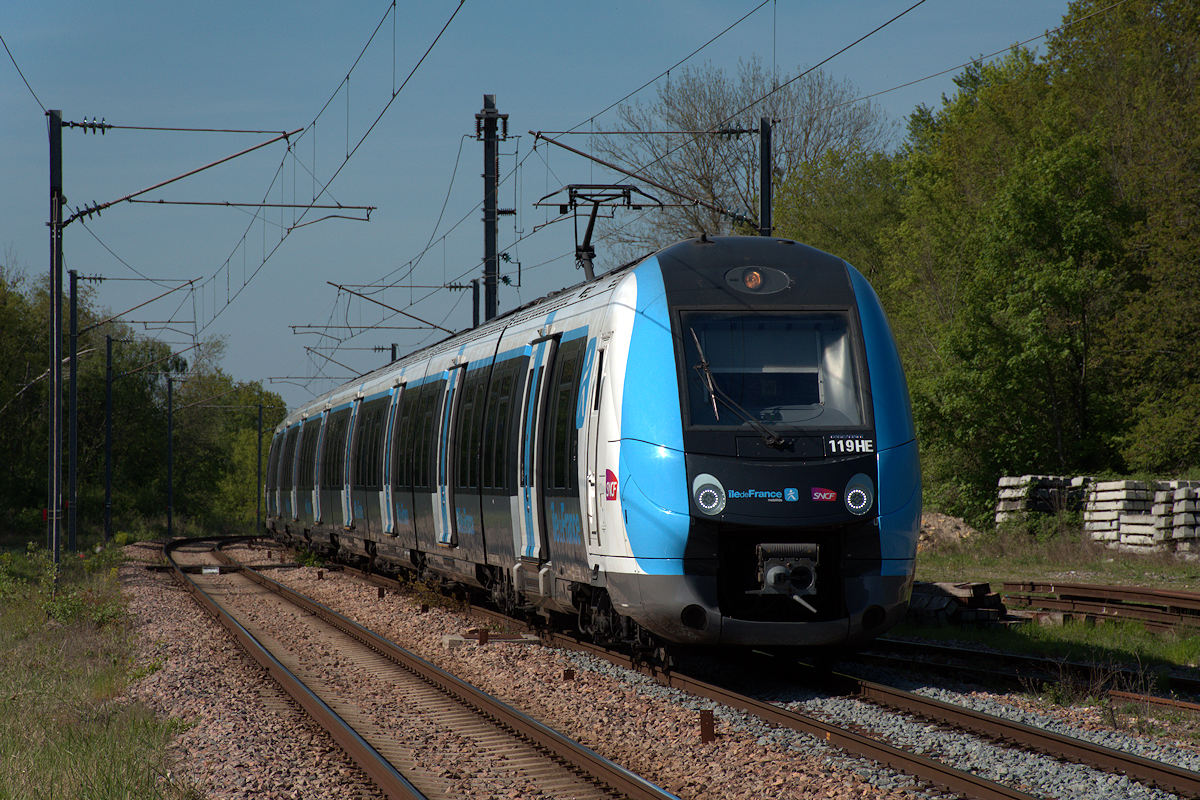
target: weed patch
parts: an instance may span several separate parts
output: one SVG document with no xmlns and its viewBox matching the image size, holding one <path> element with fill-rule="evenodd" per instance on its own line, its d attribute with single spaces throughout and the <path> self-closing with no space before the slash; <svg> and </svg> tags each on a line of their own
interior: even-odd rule
<svg viewBox="0 0 1200 800">
<path fill-rule="evenodd" d="M 119 553 L 73 560 L 56 569 L 47 553 L 32 546 L 24 553 L 0 555 L 0 748 L 0 799 L 79 797 L 98 798 L 178 798 L 187 796 L 167 779 L 167 748 L 175 729 L 171 723 L 159 722 L 147 708 L 120 700 L 132 678 L 131 645 L 123 625 L 124 611 L 115 569 Z"/>
</svg>

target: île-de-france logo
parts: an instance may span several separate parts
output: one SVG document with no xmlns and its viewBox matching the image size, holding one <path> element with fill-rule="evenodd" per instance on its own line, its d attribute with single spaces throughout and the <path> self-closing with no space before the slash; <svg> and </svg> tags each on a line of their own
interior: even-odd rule
<svg viewBox="0 0 1200 800">
<path fill-rule="evenodd" d="M 799 499 L 799 491 L 795 488 L 784 488 L 784 500 L 787 502 L 797 502 Z"/>
</svg>

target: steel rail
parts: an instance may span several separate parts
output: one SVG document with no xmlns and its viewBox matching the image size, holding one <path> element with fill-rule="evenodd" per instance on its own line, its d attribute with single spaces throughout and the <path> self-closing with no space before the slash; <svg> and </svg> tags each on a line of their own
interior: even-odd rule
<svg viewBox="0 0 1200 800">
<path fill-rule="evenodd" d="M 1033 800 L 1033 796 L 925 757 L 911 753 L 857 733 L 781 707 L 741 695 L 681 673 L 664 671 L 625 654 L 616 652 L 565 634 L 542 631 L 543 638 L 548 644 L 589 654 L 618 666 L 647 675 L 663 685 L 715 701 L 758 717 L 767 722 L 814 736 L 851 754 L 884 764 L 898 771 L 975 800 Z M 471 616 L 492 622 L 512 624 L 514 619 L 497 611 L 472 604 L 467 611 Z M 398 587 L 399 582 L 379 575 L 347 567 L 345 571 L 376 585 Z"/>
<path fill-rule="evenodd" d="M 977 800 L 1032 800 L 1032 795 L 955 768 L 930 758 L 915 754 L 849 730 L 768 702 L 755 699 L 678 672 L 661 670 L 638 662 L 632 658 L 562 634 L 551 634 L 547 637 L 555 645 L 588 653 L 613 663 L 651 676 L 660 684 L 708 699 L 750 714 L 775 725 L 809 734 L 856 756 L 867 758 L 924 781 Z"/>
<path fill-rule="evenodd" d="M 207 594 L 180 565 L 175 562 L 173 553 L 179 546 L 217 540 L 213 539 L 177 539 L 164 546 L 164 553 L 174 570 L 174 574 L 200 604 L 229 631 L 248 654 L 267 671 L 280 687 L 306 711 L 363 770 L 385 795 L 396 800 L 429 800 L 330 707 L 277 659 L 244 627 Z M 243 541 L 252 537 L 237 537 Z"/>
<path fill-rule="evenodd" d="M 873 663 L 889 667 L 899 667 L 909 669 L 916 667 L 942 672 L 953 672 L 972 682 L 978 682 L 982 676 L 1003 684 L 1023 688 L 1060 680 L 1062 676 L 1025 674 L 992 666 L 971 665 L 937 660 L 919 659 L 911 655 L 886 654 L 879 652 L 858 652 L 851 657 L 854 662 Z M 1192 712 L 1200 712 L 1200 703 L 1169 697 L 1111 689 L 1099 689 L 1111 698 L 1148 705 L 1152 705 Z M 972 651 L 967 651 L 978 657 L 985 656 L 995 661 L 1022 657 Z M 1104 669 L 1098 665 L 1094 665 L 1093 670 Z M 904 643 L 917 648 L 916 643 Z M 1076 667 L 1085 667 L 1088 665 L 1072 665 Z"/>
<path fill-rule="evenodd" d="M 883 706 L 977 733 L 999 741 L 1013 742 L 1023 747 L 1116 774 L 1122 774 L 1164 790 L 1190 797 L 1200 797 L 1200 773 L 1072 737 L 1067 736 L 891 687 L 836 673 L 831 677 L 837 682 L 850 686 L 856 696 Z"/>
<path fill-rule="evenodd" d="M 1200 593 L 1175 590 L 1140 587 L 1048 582 L 1005 582 L 1003 586 L 1004 591 L 1033 592 L 1037 593 L 1056 594 L 1065 597 L 1077 597 L 1119 601 L 1186 609 L 1200 613 Z"/>
<path fill-rule="evenodd" d="M 1108 690 L 1109 697 L 1136 703 L 1184 710 L 1194 712 L 1200 712 L 1200 703 L 1197 703 L 1175 699 L 1135 693 L 1117 690 Z"/>
<path fill-rule="evenodd" d="M 1119 665 L 1094 663 L 1005 652 L 983 651 L 955 646 L 940 642 L 916 642 L 878 636 L 874 644 L 889 651 L 881 657 L 892 659 L 897 658 L 902 652 L 909 663 L 919 663 L 931 668 L 954 667 L 936 659 L 956 658 L 970 660 L 972 664 L 961 668 L 966 671 L 1019 683 L 1025 681 L 1043 682 L 1062 680 L 1064 675 L 1076 676 L 1083 680 L 1094 680 L 1096 675 L 1123 675 L 1132 680 L 1144 679 L 1146 673 L 1164 680 L 1169 687 L 1191 693 L 1200 693 L 1200 677 L 1175 671 L 1159 672 L 1144 668 L 1140 673 Z M 866 650 L 855 654 L 856 659 L 868 659 L 878 655 Z"/>
<path fill-rule="evenodd" d="M 1200 626 L 1200 617 L 1189 617 L 1149 607 L 1132 605 L 1120 602 L 1087 600 L 1075 598 L 1046 597 L 1029 594 L 1005 593 L 1005 601 L 1013 606 L 1040 611 L 1058 612 L 1090 618 L 1139 622 L 1148 629 L 1161 632 L 1178 631 L 1184 628 Z"/>
<path fill-rule="evenodd" d="M 852 694 L 870 702 L 1060 758 L 1129 777 L 1181 795 L 1200 797 L 1200 773 L 1052 732 L 839 673 L 828 676 L 843 694 Z M 637 661 L 631 657 L 563 634 L 543 633 L 551 644 L 585 652 L 621 666 L 647 674 L 662 684 L 717 701 L 759 717 L 769 722 L 815 735 L 854 754 L 872 759 L 919 778 L 975 798 L 1008 798 L 1029 796 L 1013 789 L 912 754 L 788 709 L 741 695 L 678 672 L 667 672 Z M 493 621 L 513 622 L 511 618 L 490 609 L 471 606 L 470 615 Z M 380 586 L 396 586 L 399 582 L 348 567 L 347 571 Z"/>
<path fill-rule="evenodd" d="M 459 701 L 476 709 L 535 744 L 554 754 L 577 769 L 631 800 L 679 800 L 676 796 L 665 791 L 650 782 L 508 705 L 500 700 L 382 637 L 341 614 L 271 579 L 259 574 L 252 568 L 242 565 L 242 574 L 316 616 L 351 637 L 420 677 Z M 220 553 L 221 557 L 229 559 L 228 554 Z"/>
<path fill-rule="evenodd" d="M 1005 598 L 1025 607 L 1039 607 L 1057 611 L 1080 613 L 1110 618 L 1135 619 L 1161 628 L 1192 627 L 1200 626 L 1200 594 L 1188 592 L 1137 587 L 1111 586 L 1041 582 L 1007 582 L 1003 584 Z"/>
</svg>

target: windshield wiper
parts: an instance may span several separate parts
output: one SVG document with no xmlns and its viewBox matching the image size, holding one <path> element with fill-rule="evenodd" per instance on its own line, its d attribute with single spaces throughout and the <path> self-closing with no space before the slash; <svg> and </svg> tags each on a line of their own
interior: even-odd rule
<svg viewBox="0 0 1200 800">
<path fill-rule="evenodd" d="M 694 366 L 701 377 L 709 394 L 714 416 L 719 423 L 719 413 L 717 407 L 717 398 L 715 381 L 701 345 L 694 329 L 688 328 L 696 345 L 700 358 L 700 363 Z"/>
<path fill-rule="evenodd" d="M 778 449 L 791 445 L 791 440 L 782 438 L 768 428 L 731 398 L 718 386 L 694 329 L 689 328 L 700 357 L 700 363 L 692 366 L 700 376 L 709 394 L 715 418 L 719 421 L 717 402 L 719 400 L 758 432 L 768 446 Z"/>
</svg>

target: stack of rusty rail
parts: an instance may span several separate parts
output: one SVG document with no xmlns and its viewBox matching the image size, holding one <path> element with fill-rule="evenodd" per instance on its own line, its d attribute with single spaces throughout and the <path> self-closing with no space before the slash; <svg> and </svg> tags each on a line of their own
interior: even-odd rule
<svg viewBox="0 0 1200 800">
<path fill-rule="evenodd" d="M 1200 632 L 1200 594 L 1176 590 L 1050 582 L 1005 582 L 1002 587 L 1007 606 L 1028 609 L 1036 613 L 1089 620 L 1121 619 L 1141 621 L 1147 628 L 1158 630 L 1186 630 L 1192 634 Z"/>
</svg>

